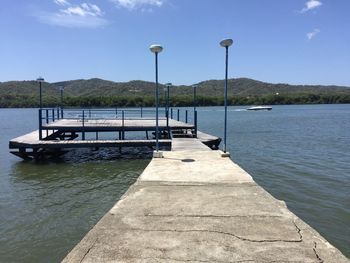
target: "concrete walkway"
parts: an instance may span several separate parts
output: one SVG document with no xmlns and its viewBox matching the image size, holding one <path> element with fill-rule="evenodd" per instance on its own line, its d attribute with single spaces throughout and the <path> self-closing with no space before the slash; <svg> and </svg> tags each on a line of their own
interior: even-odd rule
<svg viewBox="0 0 350 263">
<path fill-rule="evenodd" d="M 251 176 L 228 158 L 222 158 L 219 151 L 210 151 L 198 148 L 197 142 L 192 141 L 193 150 L 181 150 L 184 139 L 179 142 L 177 150 L 163 153 L 165 158 L 152 160 L 139 179 L 70 253 L 62 262 L 263 262 L 334 262 L 338 263 L 350 261 L 309 226 L 288 210 L 284 202 L 277 200 L 254 182 Z"/>
</svg>

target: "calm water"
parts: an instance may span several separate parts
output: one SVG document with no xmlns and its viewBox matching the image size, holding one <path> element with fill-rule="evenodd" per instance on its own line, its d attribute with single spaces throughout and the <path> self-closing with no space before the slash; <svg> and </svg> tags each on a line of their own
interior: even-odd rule
<svg viewBox="0 0 350 263">
<path fill-rule="evenodd" d="M 59 262 L 67 253 L 108 210 L 137 178 L 148 163 L 150 156 L 145 150 L 135 151 L 122 157 L 118 152 L 107 150 L 98 152 L 83 150 L 70 152 L 61 160 L 37 164 L 30 162 L 24 162 L 8 153 L 8 140 L 36 129 L 37 118 L 35 109 L 0 109 L 0 262 Z M 315 105 L 313 106 L 275 106 L 271 112 L 254 112 L 240 111 L 240 107 L 230 107 L 229 116 L 229 148 L 233 159 L 251 174 L 257 182 L 277 198 L 285 200 L 291 210 L 316 229 L 350 258 L 350 105 Z M 223 113 L 221 108 L 199 108 L 199 125 L 201 130 L 222 137 Z"/>
</svg>

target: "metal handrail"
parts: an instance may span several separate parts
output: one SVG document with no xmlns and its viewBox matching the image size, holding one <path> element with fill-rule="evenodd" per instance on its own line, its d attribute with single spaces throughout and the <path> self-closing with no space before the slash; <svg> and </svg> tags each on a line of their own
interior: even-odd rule
<svg viewBox="0 0 350 263">
<path fill-rule="evenodd" d="M 43 108 L 39 109 L 39 139 L 42 140 L 43 122 L 44 120 L 46 124 L 62 119 L 71 120 L 77 120 L 78 122 L 82 122 L 82 139 L 85 140 L 85 123 L 90 120 L 109 119 L 113 119 L 122 120 L 122 128 L 124 129 L 125 120 L 135 119 L 154 120 L 155 116 L 147 116 L 148 112 L 154 114 L 156 111 L 152 109 L 146 109 L 142 108 L 136 109 L 130 109 L 126 108 L 118 109 L 117 108 L 113 109 L 74 109 L 64 108 L 58 107 L 60 108 Z M 160 110 L 164 110 L 165 116 L 158 119 L 166 119 L 167 126 L 169 130 L 169 118 L 173 119 L 173 108 L 170 108 L 170 115 L 169 112 L 169 108 Z M 195 109 L 194 114 L 194 118 L 195 134 L 197 134 L 197 112 Z M 185 123 L 188 123 L 188 110 L 185 110 L 185 114 L 183 114 Z M 180 109 L 177 109 L 177 115 L 176 117 L 177 121 L 180 121 Z M 124 130 L 122 136 L 124 137 Z M 112 113 L 107 115 L 106 113 Z M 135 113 L 137 114 L 130 114 Z"/>
</svg>

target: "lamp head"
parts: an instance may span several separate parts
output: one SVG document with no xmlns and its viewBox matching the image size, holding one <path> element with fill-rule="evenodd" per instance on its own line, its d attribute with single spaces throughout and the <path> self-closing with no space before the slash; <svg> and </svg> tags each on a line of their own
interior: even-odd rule
<svg viewBox="0 0 350 263">
<path fill-rule="evenodd" d="M 150 46 L 150 48 L 151 52 L 156 53 L 160 53 L 163 49 L 163 47 L 162 46 L 157 44 L 154 44 Z"/>
<path fill-rule="evenodd" d="M 168 87 L 172 86 L 172 83 L 167 83 L 164 85 Z"/>
<path fill-rule="evenodd" d="M 228 47 L 232 45 L 233 44 L 233 40 L 231 39 L 223 39 L 220 43 L 221 46 L 224 47 Z"/>
<path fill-rule="evenodd" d="M 36 81 L 39 82 L 44 82 L 45 81 L 43 77 L 39 77 L 39 79 L 38 77 Z"/>
<path fill-rule="evenodd" d="M 64 91 L 64 86 L 60 86 L 59 89 L 60 87 L 60 91 Z"/>
</svg>

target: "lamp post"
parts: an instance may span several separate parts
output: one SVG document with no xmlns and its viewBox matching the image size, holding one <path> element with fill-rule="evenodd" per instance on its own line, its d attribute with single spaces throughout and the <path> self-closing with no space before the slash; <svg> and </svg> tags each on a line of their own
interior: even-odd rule
<svg viewBox="0 0 350 263">
<path fill-rule="evenodd" d="M 60 86 L 60 101 L 61 99 L 60 106 L 61 104 L 60 108 L 61 114 L 61 118 L 63 118 L 63 98 L 64 86 Z"/>
<path fill-rule="evenodd" d="M 166 86 L 166 110 L 167 126 L 168 128 L 169 116 L 169 106 L 170 92 L 170 88 L 172 85 L 172 83 L 167 83 L 165 84 Z"/>
<path fill-rule="evenodd" d="M 159 98 L 158 79 L 158 53 L 160 53 L 163 49 L 164 48 L 160 45 L 156 44 L 150 46 L 150 51 L 155 54 L 155 69 L 156 87 L 155 91 L 156 95 L 156 150 L 153 154 L 153 157 L 156 158 L 161 158 L 163 157 L 163 153 L 159 151 L 159 136 L 158 117 L 158 110 Z"/>
<path fill-rule="evenodd" d="M 60 100 L 61 108 L 63 108 L 63 98 L 64 86 L 60 86 Z"/>
<path fill-rule="evenodd" d="M 197 101 L 196 99 L 197 85 L 192 85 L 193 91 L 193 108 L 194 112 L 196 111 L 196 107 Z"/>
<path fill-rule="evenodd" d="M 164 94 L 164 107 L 166 111 L 167 103 L 166 105 L 167 93 L 167 87 L 165 87 L 163 88 Z"/>
<path fill-rule="evenodd" d="M 46 81 L 43 79 L 45 78 L 40 77 L 35 81 L 39 82 L 39 99 L 40 109 L 42 109 L 42 82 Z"/>
<path fill-rule="evenodd" d="M 227 92 L 228 74 L 228 53 L 229 45 L 230 47 L 233 43 L 233 40 L 231 39 L 225 39 L 220 42 L 220 45 L 225 48 L 226 52 L 225 74 L 225 88 L 224 95 L 225 93 L 224 103 L 225 111 L 224 130 L 224 154 L 221 156 L 225 157 L 229 157 L 230 155 L 227 151 Z"/>
<path fill-rule="evenodd" d="M 42 140 L 42 82 L 44 82 L 44 78 L 40 77 L 38 77 L 36 81 L 39 82 L 39 103 L 40 107 L 39 112 L 39 140 Z"/>
</svg>

